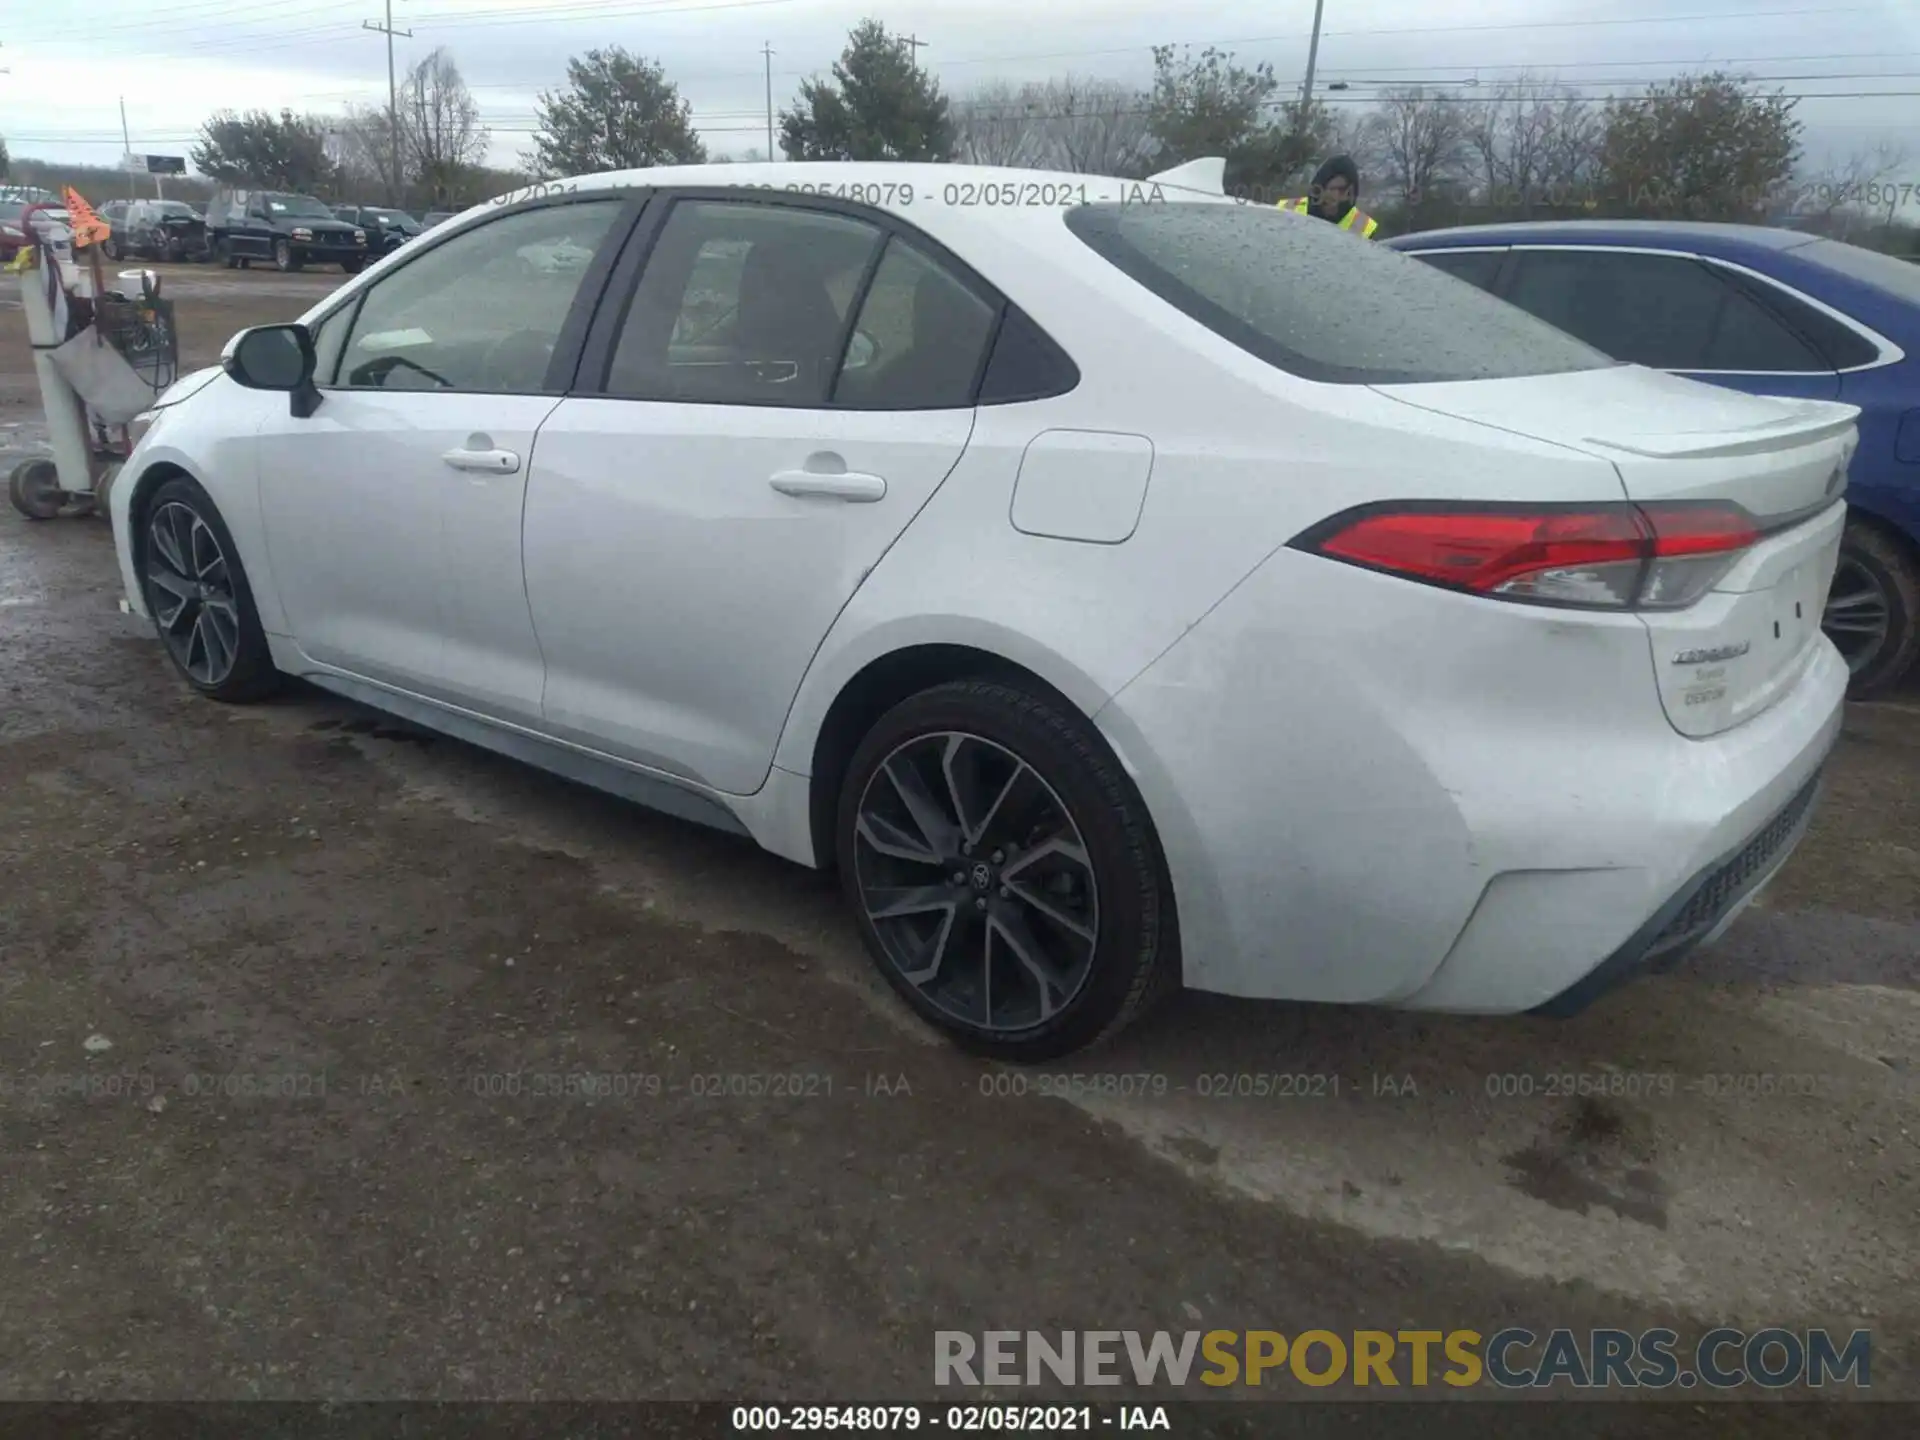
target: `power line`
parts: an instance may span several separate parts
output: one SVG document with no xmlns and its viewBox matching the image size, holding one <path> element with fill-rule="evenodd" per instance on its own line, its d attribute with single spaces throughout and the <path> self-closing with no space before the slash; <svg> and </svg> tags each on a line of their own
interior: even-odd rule
<svg viewBox="0 0 1920 1440">
<path fill-rule="evenodd" d="M 1783 92 L 1780 98 L 1789 100 L 1858 101 L 1920 98 L 1920 90 Z M 115 144 L 116 133 L 109 129 L 77 133 L 10 132 L 9 140 L 37 144 Z M 754 119 L 755 124 L 706 124 L 695 115 L 694 127 L 703 133 L 763 133 L 763 121 L 755 112 L 737 112 L 708 118 L 734 120 Z M 1316 103 L 1334 105 L 1379 105 L 1378 96 L 1321 96 Z M 488 123 L 488 130 L 500 135 L 529 135 L 541 132 L 538 124 L 510 125 Z M 149 137 L 152 143 L 190 143 L 203 137 L 195 133 Z M 1484 96 L 1427 96 L 1438 103 L 1484 103 Z M 1131 116 L 1151 114 L 1149 107 L 1142 106 L 1110 111 L 1102 114 Z M 1575 97 L 1583 100 L 1630 99 L 1639 97 L 1632 93 L 1617 96 L 1601 95 Z M 1260 102 L 1263 108 L 1275 108 L 1296 103 L 1290 98 Z M 1022 115 L 1008 110 L 1001 118 L 989 114 L 980 118 L 1022 119 Z"/>
<path fill-rule="evenodd" d="M 608 19 L 661 14 L 692 13 L 791 4 L 795 0 L 723 0 L 719 3 L 632 4 L 630 0 L 577 0 L 557 10 L 531 6 L 504 7 L 462 20 L 457 12 L 440 11 L 415 17 L 422 28 L 453 30 L 491 28 L 497 25 Z M 1325 32 L 1322 38 L 1459 33 L 1483 34 L 1517 31 L 1674 24 L 1728 19 L 1724 12 L 1693 12 L 1685 14 L 1435 26 L 1377 27 Z M 964 57 L 941 62 L 940 68 L 1049 59 L 1135 54 L 1152 49 L 1151 45 L 1137 44 L 1113 47 Z M 1885 13 L 1881 5 L 1796 7 L 1751 11 L 1737 17 L 1744 22 L 1769 18 Z M 304 37 L 336 30 L 335 26 L 318 26 L 256 46 L 199 45 L 196 49 L 236 55 L 306 44 Z M 1309 31 L 1195 41 L 1175 41 L 1177 45 L 1250 45 L 1311 38 Z M 681 80 L 743 78 L 752 72 L 719 72 L 701 76 L 682 76 Z M 815 73 L 807 70 L 780 72 L 786 77 Z M 298 15 L 330 12 L 301 10 Z"/>
</svg>

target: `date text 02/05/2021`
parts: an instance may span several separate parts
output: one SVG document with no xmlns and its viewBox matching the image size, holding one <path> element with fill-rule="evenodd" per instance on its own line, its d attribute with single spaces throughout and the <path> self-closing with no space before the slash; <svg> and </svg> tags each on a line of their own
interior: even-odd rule
<svg viewBox="0 0 1920 1440">
<path fill-rule="evenodd" d="M 1066 208 L 1095 203 L 1104 197 L 1081 181 L 950 182 L 935 190 L 895 181 L 777 182 L 759 181 L 727 188 L 838 199 L 877 206 L 911 207 L 917 203 L 937 203 L 956 208 Z M 491 203 L 499 206 L 580 193 L 578 182 L 554 182 L 535 185 L 497 196 Z M 1166 204 L 1166 194 L 1158 183 L 1139 181 L 1122 182 L 1116 199 L 1120 205 Z M 1248 204 L 1246 197 L 1235 195 L 1235 199 Z"/>
<path fill-rule="evenodd" d="M 1165 1405 L 1114 1404 L 1108 1405 L 977 1405 L 925 1406 L 912 1404 L 828 1405 L 734 1405 L 730 1418 L 730 1432 L 736 1435 L 767 1433 L 862 1433 L 929 1430 L 956 1433 L 1019 1433 L 1039 1435 L 1088 1434 L 1103 1430 L 1171 1432 L 1174 1427 Z"/>
</svg>

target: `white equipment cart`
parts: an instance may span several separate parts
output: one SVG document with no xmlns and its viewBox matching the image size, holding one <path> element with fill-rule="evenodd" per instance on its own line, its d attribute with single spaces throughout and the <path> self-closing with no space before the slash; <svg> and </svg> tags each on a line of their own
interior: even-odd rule
<svg viewBox="0 0 1920 1440">
<path fill-rule="evenodd" d="M 86 246 L 88 265 L 77 263 L 65 226 L 48 217 L 35 221 L 36 212 L 57 207 L 34 206 L 20 220 L 34 242 L 15 267 L 53 454 L 22 461 L 9 476 L 9 496 L 16 509 L 33 520 L 103 512 L 111 482 L 132 447 L 128 424 L 177 378 L 178 352 L 171 302 L 161 299 L 159 277 L 150 271 L 128 271 L 109 283 L 100 264 L 100 246 Z"/>
</svg>

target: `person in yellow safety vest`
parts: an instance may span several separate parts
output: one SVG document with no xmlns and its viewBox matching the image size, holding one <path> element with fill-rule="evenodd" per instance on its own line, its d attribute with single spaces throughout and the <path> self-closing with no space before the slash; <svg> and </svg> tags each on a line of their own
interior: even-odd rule
<svg viewBox="0 0 1920 1440">
<path fill-rule="evenodd" d="M 1328 159 L 1315 174 L 1308 195 L 1280 202 L 1279 208 L 1303 214 L 1309 214 L 1369 239 L 1375 237 L 1379 222 L 1356 206 L 1360 180 L 1357 167 L 1351 157 L 1340 155 Z"/>
</svg>

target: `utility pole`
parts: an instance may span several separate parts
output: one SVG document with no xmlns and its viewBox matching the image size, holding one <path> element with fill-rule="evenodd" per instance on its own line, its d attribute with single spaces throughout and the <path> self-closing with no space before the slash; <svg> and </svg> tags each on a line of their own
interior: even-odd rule
<svg viewBox="0 0 1920 1440">
<path fill-rule="evenodd" d="M 766 157 L 769 163 L 775 161 L 774 140 L 774 118 L 771 79 L 771 59 L 773 54 L 769 42 L 763 45 L 766 73 L 766 128 L 767 146 Z"/>
<path fill-rule="evenodd" d="M 127 168 L 129 191 L 129 199 L 135 198 L 137 193 L 137 182 L 135 174 L 131 168 L 132 154 L 130 136 L 123 95 L 119 100 L 119 106 L 123 132 L 123 166 Z"/>
<path fill-rule="evenodd" d="M 1302 117 L 1304 122 L 1307 106 L 1311 105 L 1319 42 L 1321 34 L 1324 0 L 1316 0 L 1305 78 L 1302 93 Z"/>
<path fill-rule="evenodd" d="M 385 0 L 385 24 L 377 24 L 372 21 L 363 21 L 363 28 L 386 35 L 390 99 L 389 115 L 390 121 L 391 173 L 388 200 L 389 205 L 398 205 L 402 176 L 400 130 L 397 105 L 397 87 L 393 43 L 395 37 L 412 38 L 411 30 L 397 31 L 393 28 L 392 0 Z"/>
<path fill-rule="evenodd" d="M 925 48 L 930 42 L 919 41 L 917 34 L 909 36 L 904 42 L 909 51 L 910 59 L 916 72 L 920 69 L 917 54 L 919 48 Z"/>
</svg>

